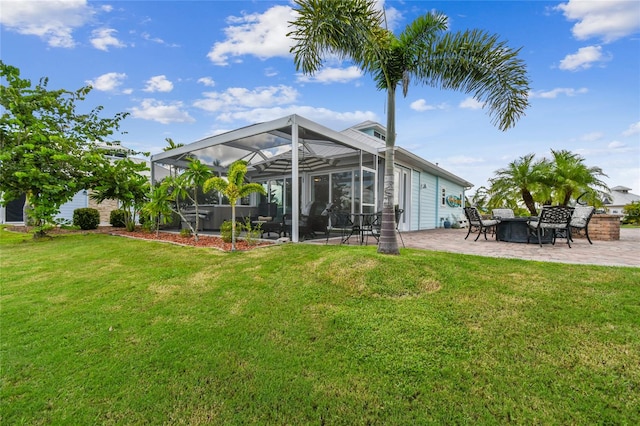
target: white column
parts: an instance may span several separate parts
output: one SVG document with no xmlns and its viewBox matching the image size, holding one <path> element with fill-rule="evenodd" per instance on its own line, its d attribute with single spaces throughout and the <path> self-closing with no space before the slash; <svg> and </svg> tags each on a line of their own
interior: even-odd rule
<svg viewBox="0 0 640 426">
<path fill-rule="evenodd" d="M 292 130 L 292 201 L 291 205 L 292 209 L 292 225 L 291 238 L 292 242 L 299 242 L 299 214 L 300 210 L 299 187 L 299 155 L 298 126 L 295 115 L 293 115 Z"/>
</svg>

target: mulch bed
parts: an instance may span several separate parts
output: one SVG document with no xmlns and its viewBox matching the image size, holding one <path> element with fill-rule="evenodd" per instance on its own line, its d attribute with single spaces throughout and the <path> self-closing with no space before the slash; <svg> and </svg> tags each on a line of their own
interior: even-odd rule
<svg viewBox="0 0 640 426">
<path fill-rule="evenodd" d="M 194 236 L 186 237 L 176 233 L 160 232 L 157 236 L 155 232 L 146 232 L 139 230 L 129 232 L 121 228 L 105 227 L 100 227 L 95 230 L 76 230 L 57 228 L 48 231 L 49 235 L 70 234 L 102 233 L 121 236 L 138 239 L 161 241 L 188 246 L 211 248 L 219 249 L 225 251 L 231 251 L 231 243 L 224 242 L 221 238 L 216 236 L 200 235 L 196 243 Z M 257 241 L 253 244 L 249 244 L 243 240 L 236 240 L 236 250 L 241 251 L 251 250 L 258 247 L 273 245 L 272 242 Z M 30 232 L 30 228 L 23 226 L 11 226 L 6 229 L 16 232 Z"/>
</svg>

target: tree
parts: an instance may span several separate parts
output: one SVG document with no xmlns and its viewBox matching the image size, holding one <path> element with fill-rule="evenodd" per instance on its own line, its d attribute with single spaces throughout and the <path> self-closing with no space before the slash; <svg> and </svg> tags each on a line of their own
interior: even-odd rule
<svg viewBox="0 0 640 426">
<path fill-rule="evenodd" d="M 163 150 L 164 152 L 184 146 L 184 144 L 180 143 L 175 143 L 172 138 L 165 138 L 166 143 L 167 141 L 167 145 Z M 176 176 L 177 174 L 177 167 L 173 165 L 169 165 L 169 175 L 172 176 Z"/>
<path fill-rule="evenodd" d="M 43 236 L 59 211 L 61 205 L 69 201 L 78 191 L 90 188 L 94 169 L 105 161 L 97 142 L 103 142 L 119 128 L 120 121 L 126 117 L 126 113 L 116 114 L 114 118 L 99 118 L 102 107 L 98 107 L 85 114 L 76 113 L 76 105 L 85 98 L 92 88 L 84 87 L 73 92 L 65 90 L 51 90 L 47 89 L 48 81 L 45 77 L 34 88 L 29 80 L 21 79 L 19 69 L 0 61 L 0 76 L 2 80 L 0 87 L 0 104 L 3 108 L 0 124 L 0 193 L 5 204 L 26 194 L 25 211 L 25 223 L 30 219 L 36 227 L 35 237 Z"/>
<path fill-rule="evenodd" d="M 519 50 L 513 50 L 495 36 L 476 30 L 446 34 L 448 17 L 439 13 L 429 13 L 418 18 L 407 26 L 399 36 L 384 28 L 384 13 L 375 9 L 376 0 L 295 0 L 298 16 L 291 24 L 295 27 L 288 35 L 294 39 L 293 53 L 296 68 L 306 74 L 313 74 L 321 68 L 326 57 L 335 56 L 353 61 L 365 73 L 371 74 L 379 90 L 387 91 L 387 124 L 382 225 L 378 253 L 399 254 L 395 230 L 395 221 L 393 200 L 394 190 L 395 102 L 396 88 L 401 85 L 405 98 L 411 81 L 438 88 L 458 90 L 471 94 L 487 108 L 493 122 L 502 130 L 512 127 L 528 105 L 529 84 L 524 63 L 517 57 Z"/>
<path fill-rule="evenodd" d="M 627 223 L 631 224 L 640 225 L 640 201 L 636 201 L 628 204 L 623 207 L 623 212 L 625 216 L 622 223 Z"/>
<path fill-rule="evenodd" d="M 493 207 L 502 207 L 507 205 L 514 200 L 522 199 L 522 200 L 532 216 L 537 216 L 536 194 L 543 192 L 543 197 L 547 196 L 545 191 L 550 165 L 547 160 L 535 160 L 535 154 L 530 153 L 508 164 L 506 168 L 499 169 L 495 173 L 496 177 L 490 180 L 491 186 L 489 190 L 491 197 L 489 205 Z"/>
<path fill-rule="evenodd" d="M 609 191 L 608 186 L 599 177 L 606 176 L 601 168 L 597 167 L 589 167 L 584 164 L 584 158 L 579 155 L 566 150 L 551 150 L 553 158 L 550 169 L 547 184 L 552 189 L 551 200 L 559 205 L 566 206 L 580 195 L 588 199 L 594 200 L 598 199 L 598 188 Z"/>
<path fill-rule="evenodd" d="M 230 165 L 226 179 L 217 176 L 209 179 L 204 183 L 204 191 L 208 192 L 212 190 L 217 190 L 227 197 L 231 206 L 232 216 L 232 251 L 235 251 L 236 231 L 236 219 L 235 210 L 236 202 L 241 198 L 256 192 L 266 196 L 266 191 L 262 185 L 257 183 L 245 183 L 244 179 L 247 172 L 247 162 L 239 159 Z"/>
<path fill-rule="evenodd" d="M 181 218 L 182 222 L 188 225 L 197 242 L 199 238 L 198 230 L 199 228 L 199 200 L 198 195 L 199 191 L 207 180 L 212 176 L 211 170 L 197 158 L 188 158 L 189 164 L 187 168 L 183 173 L 176 176 L 170 176 L 164 179 L 161 184 L 162 191 L 168 193 L 168 200 L 172 202 L 174 206 L 170 209 L 177 214 Z M 191 225 L 191 221 L 186 218 L 183 211 L 183 206 L 185 199 L 189 204 L 194 206 L 195 226 Z"/>
<path fill-rule="evenodd" d="M 154 187 L 149 197 L 149 200 L 143 206 L 142 211 L 148 215 L 154 222 L 154 227 L 157 235 L 159 234 L 160 224 L 163 223 L 168 223 L 172 220 L 171 216 L 172 212 L 170 195 L 166 188 L 159 185 Z"/>
<path fill-rule="evenodd" d="M 96 169 L 93 178 L 97 183 L 90 197 L 100 203 L 108 199 L 119 200 L 121 208 L 127 212 L 125 216 L 125 226 L 128 231 L 133 231 L 135 227 L 137 213 L 147 200 L 150 187 L 147 177 L 143 176 L 141 172 L 149 170 L 145 163 L 137 162 L 128 158 L 115 160 L 113 164 L 109 163 L 104 163 L 102 167 Z"/>
</svg>

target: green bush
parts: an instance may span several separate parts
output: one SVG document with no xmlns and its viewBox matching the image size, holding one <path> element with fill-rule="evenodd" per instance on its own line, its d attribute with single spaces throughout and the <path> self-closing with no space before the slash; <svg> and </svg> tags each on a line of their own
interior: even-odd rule
<svg viewBox="0 0 640 426">
<path fill-rule="evenodd" d="M 232 242 L 232 221 L 225 221 L 221 224 L 220 231 L 221 237 L 223 241 L 228 243 Z M 236 239 L 242 230 L 242 225 L 236 221 Z"/>
<path fill-rule="evenodd" d="M 73 217 L 73 224 L 83 230 L 97 229 L 100 222 L 100 215 L 98 210 L 94 208 L 80 208 L 74 210 Z"/>
<path fill-rule="evenodd" d="M 116 210 L 111 211 L 110 216 L 110 223 L 113 227 L 124 228 L 126 225 L 126 220 L 128 213 L 127 211 L 120 209 Z"/>
</svg>

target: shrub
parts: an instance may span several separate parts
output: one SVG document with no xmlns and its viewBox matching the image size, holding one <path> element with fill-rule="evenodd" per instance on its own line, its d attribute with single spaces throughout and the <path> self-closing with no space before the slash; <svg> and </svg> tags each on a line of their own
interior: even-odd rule
<svg viewBox="0 0 640 426">
<path fill-rule="evenodd" d="M 220 229 L 221 237 L 223 241 L 228 243 L 232 242 L 232 221 L 224 221 L 221 225 Z M 242 225 L 236 221 L 236 238 L 238 237 L 242 229 Z"/>
<path fill-rule="evenodd" d="M 80 208 L 74 210 L 73 217 L 73 224 L 83 230 L 97 229 L 100 222 L 100 215 L 98 210 L 94 208 Z"/>
<path fill-rule="evenodd" d="M 113 227 L 124 228 L 126 225 L 126 218 L 128 214 L 128 212 L 124 210 L 120 209 L 116 210 L 111 211 L 110 216 L 110 223 Z"/>
<path fill-rule="evenodd" d="M 250 218 L 246 218 L 244 224 L 237 223 L 236 227 L 240 227 L 245 230 L 245 240 L 248 245 L 256 245 L 262 234 L 261 226 L 260 222 L 253 227 Z"/>
</svg>

